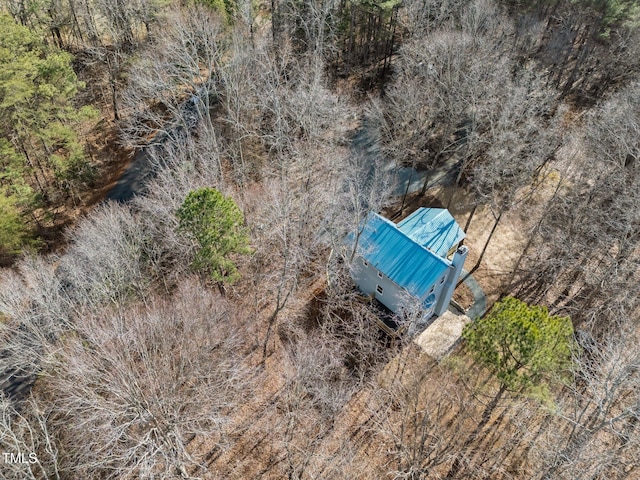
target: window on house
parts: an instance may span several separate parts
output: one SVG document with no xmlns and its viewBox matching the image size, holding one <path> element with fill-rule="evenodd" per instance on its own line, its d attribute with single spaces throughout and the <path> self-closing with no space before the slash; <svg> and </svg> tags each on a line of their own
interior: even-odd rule
<svg viewBox="0 0 640 480">
<path fill-rule="evenodd" d="M 363 263 L 366 268 L 368 265 L 369 265 L 367 261 L 365 260 L 363 260 Z"/>
<path fill-rule="evenodd" d="M 445 281 L 445 277 L 443 276 L 440 280 L 440 284 L 443 284 Z"/>
<path fill-rule="evenodd" d="M 377 274 L 379 278 L 383 278 L 383 277 L 382 273 L 378 271 Z"/>
<path fill-rule="evenodd" d="M 376 288 L 377 293 L 381 295 L 383 294 L 383 288 L 379 285 L 377 285 Z"/>
<path fill-rule="evenodd" d="M 435 287 L 434 286 L 430 289 L 429 294 L 432 294 L 434 291 Z"/>
</svg>

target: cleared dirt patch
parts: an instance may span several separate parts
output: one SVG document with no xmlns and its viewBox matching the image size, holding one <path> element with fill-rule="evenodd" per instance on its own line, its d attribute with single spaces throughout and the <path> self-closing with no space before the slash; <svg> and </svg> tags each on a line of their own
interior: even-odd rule
<svg viewBox="0 0 640 480">
<path fill-rule="evenodd" d="M 472 293 L 469 288 L 465 284 L 461 284 L 455 290 L 452 298 L 456 302 L 466 310 L 472 306 L 474 302 L 474 298 Z"/>
</svg>

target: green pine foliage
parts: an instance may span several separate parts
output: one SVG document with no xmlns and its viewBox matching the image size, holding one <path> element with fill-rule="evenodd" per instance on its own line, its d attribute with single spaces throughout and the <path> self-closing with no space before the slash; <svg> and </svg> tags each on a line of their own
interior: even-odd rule
<svg viewBox="0 0 640 480">
<path fill-rule="evenodd" d="M 17 202 L 14 196 L 0 194 L 0 256 L 5 255 L 11 255 L 19 253 L 23 244 L 28 237 L 28 232 L 24 222 L 20 213 L 16 206 Z"/>
<path fill-rule="evenodd" d="M 476 361 L 487 367 L 495 374 L 503 389 L 518 392 L 546 392 L 550 379 L 567 372 L 571 365 L 572 350 L 574 345 L 572 324 L 570 318 L 550 315 L 546 307 L 540 306 L 530 306 L 514 297 L 508 297 L 494 305 L 492 309 L 485 317 L 467 325 L 462 333 L 469 349 Z"/>
<path fill-rule="evenodd" d="M 44 44 L 40 33 L 18 24 L 9 15 L 0 15 L 0 194 L 3 207 L 0 211 L 0 222 L 3 226 L 0 247 L 7 251 L 16 251 L 29 229 L 24 213 L 47 206 L 54 197 L 57 204 L 69 195 L 69 186 L 91 181 L 93 172 L 76 132 L 79 123 L 96 115 L 96 110 L 91 107 L 75 108 L 73 101 L 78 89 L 82 87 L 71 66 L 72 58 L 70 54 Z"/>
<path fill-rule="evenodd" d="M 640 6 L 637 0 L 578 0 L 578 3 L 591 8 L 601 15 L 602 33 L 607 36 L 610 28 L 616 26 L 623 26 L 636 27 L 640 13 Z"/>
<path fill-rule="evenodd" d="M 251 253 L 247 231 L 243 225 L 244 219 L 242 212 L 233 199 L 226 197 L 215 188 L 201 188 L 190 192 L 177 212 L 180 230 L 187 232 L 197 241 L 199 247 L 192 265 L 194 269 L 208 272 L 216 282 L 231 284 L 238 280 L 239 275 L 236 265 L 230 257 L 235 254 L 246 254 Z"/>
<path fill-rule="evenodd" d="M 43 194 L 49 194 L 51 189 L 60 188 L 60 180 L 75 181 L 88 171 L 85 166 L 88 162 L 76 133 L 76 128 L 80 122 L 98 114 L 91 106 L 78 109 L 73 105 L 73 100 L 79 88 L 83 86 L 78 80 L 71 66 L 72 56 L 66 52 L 44 45 L 38 33 L 18 24 L 9 16 L 0 14 L 0 133 L 3 139 L 0 163 L 4 168 L 10 163 L 13 169 L 20 169 L 22 177 L 32 179 L 32 187 L 41 189 Z"/>
<path fill-rule="evenodd" d="M 198 3 L 205 5 L 218 13 L 224 19 L 226 23 L 231 24 L 238 10 L 237 0 L 195 0 L 196 5 Z"/>
</svg>

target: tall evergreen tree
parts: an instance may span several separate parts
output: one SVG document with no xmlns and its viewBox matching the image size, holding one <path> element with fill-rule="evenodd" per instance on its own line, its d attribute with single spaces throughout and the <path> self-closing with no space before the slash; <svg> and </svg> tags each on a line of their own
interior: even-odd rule
<svg viewBox="0 0 640 480">
<path fill-rule="evenodd" d="M 88 180 L 91 170 L 75 130 L 80 121 L 96 113 L 92 107 L 74 108 L 73 99 L 81 85 L 71 67 L 72 55 L 55 48 L 46 46 L 38 33 L 18 24 L 8 15 L 0 15 L 0 172 L 0 194 L 7 209 L 2 210 L 2 215 L 8 215 L 9 203 L 12 212 L 27 211 L 47 204 L 53 197 L 62 200 L 69 192 L 69 187 L 75 183 Z M 12 222 L 20 218 L 11 213 Z"/>
<path fill-rule="evenodd" d="M 550 376 L 560 373 L 570 365 L 571 353 L 573 341 L 573 328 L 569 317 L 551 316 L 545 306 L 532 306 L 512 297 L 508 297 L 495 304 L 487 316 L 466 326 L 463 332 L 463 336 L 474 358 L 489 368 L 496 376 L 500 383 L 500 393 L 509 390 L 518 392 L 524 390 L 540 388 L 544 389 Z"/>
<path fill-rule="evenodd" d="M 226 197 L 215 188 L 200 188 L 189 193 L 177 213 L 180 223 L 180 228 L 192 235 L 199 245 L 193 264 L 194 269 L 208 271 L 216 282 L 232 283 L 237 280 L 239 276 L 235 263 L 231 260 L 230 255 L 238 253 L 250 253 L 249 240 L 243 224 L 244 220 L 242 212 L 233 199 Z"/>
</svg>

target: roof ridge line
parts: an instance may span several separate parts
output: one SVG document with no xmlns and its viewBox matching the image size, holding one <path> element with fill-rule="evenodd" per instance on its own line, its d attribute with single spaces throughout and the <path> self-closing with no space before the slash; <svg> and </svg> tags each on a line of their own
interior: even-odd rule
<svg viewBox="0 0 640 480">
<path fill-rule="evenodd" d="M 452 265 L 452 262 L 448 261 L 435 253 L 431 250 L 415 241 L 404 232 L 397 227 L 397 225 L 390 220 L 375 212 L 370 211 L 379 218 L 383 220 L 392 227 L 399 233 L 411 242 L 416 245 L 423 250 L 427 252 L 432 256 L 442 263 L 448 267 Z"/>
</svg>

